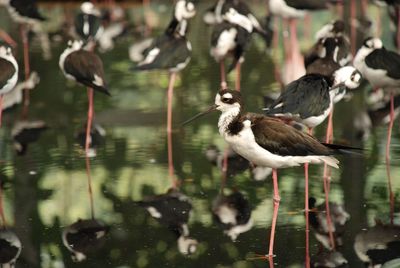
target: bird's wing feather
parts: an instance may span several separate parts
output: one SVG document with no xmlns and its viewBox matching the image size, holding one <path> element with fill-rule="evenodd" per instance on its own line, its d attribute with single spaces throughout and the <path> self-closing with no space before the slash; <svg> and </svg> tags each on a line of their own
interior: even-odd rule
<svg viewBox="0 0 400 268">
<path fill-rule="evenodd" d="M 16 71 L 12 63 L 2 58 L 0 58 L 0 71 L 1 69 L 0 76 L 0 89 L 4 87 L 7 83 L 9 79 L 11 79 L 15 72 Z"/>
<path fill-rule="evenodd" d="M 316 10 L 325 9 L 327 8 L 327 1 L 325 0 L 308 0 L 304 1 L 292 0 L 285 0 L 288 6 L 292 7 L 296 9 Z"/>
<path fill-rule="evenodd" d="M 297 130 L 292 127 L 285 124 L 279 120 L 263 116 L 251 116 L 252 128 L 257 144 L 272 153 L 284 156 L 295 156 L 318 155 L 330 155 L 334 152 L 322 144 L 311 136 L 307 134 Z"/>
<path fill-rule="evenodd" d="M 387 70 L 387 74 L 391 77 L 395 79 L 400 79 L 400 55 L 396 53 L 391 51 L 387 51 L 387 50 L 383 48 L 384 49 L 376 49 L 369 54 L 365 59 L 365 63 L 369 66 L 374 69 L 380 69 Z"/>
</svg>

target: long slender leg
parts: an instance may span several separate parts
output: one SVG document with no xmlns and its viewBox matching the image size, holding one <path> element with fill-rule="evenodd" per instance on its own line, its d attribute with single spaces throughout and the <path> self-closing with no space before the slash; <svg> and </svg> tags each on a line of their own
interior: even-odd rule
<svg viewBox="0 0 400 268">
<path fill-rule="evenodd" d="M 394 197 L 392 189 L 391 177 L 390 166 L 390 150 L 391 138 L 392 130 L 394 122 L 394 97 L 393 92 L 391 92 L 390 99 L 390 120 L 388 128 L 387 138 L 386 149 L 386 158 L 385 156 L 386 162 L 386 169 L 388 181 L 389 194 L 390 202 L 390 221 L 392 225 L 393 223 L 394 215 L 393 217 L 394 209 Z"/>
<path fill-rule="evenodd" d="M 16 47 L 17 45 L 17 44 L 8 33 L 7 34 L 4 30 L 0 29 L 0 38 L 2 39 L 8 44 L 13 47 Z"/>
<path fill-rule="evenodd" d="M 396 32 L 397 48 L 399 52 L 400 50 L 400 8 L 398 5 L 396 8 L 397 22 Z"/>
<path fill-rule="evenodd" d="M 24 66 L 24 68 L 25 80 L 29 79 L 30 74 L 30 70 L 29 49 L 28 30 L 26 25 L 21 25 L 20 27 L 22 41 L 23 43 Z M 29 89 L 25 89 L 24 92 L 24 100 L 23 117 L 25 117 L 28 111 L 28 107 L 30 102 L 30 98 L 29 93 L 30 95 Z"/>
<path fill-rule="evenodd" d="M 240 87 L 241 83 L 241 64 L 239 61 L 236 65 L 236 73 L 235 86 L 235 90 L 240 91 L 241 85 Z"/>
<path fill-rule="evenodd" d="M 274 169 L 272 170 L 273 186 L 274 190 L 273 201 L 274 206 L 272 223 L 271 228 L 270 238 L 269 249 L 268 257 L 273 259 L 274 255 L 273 253 L 274 245 L 274 241 L 276 225 L 280 200 L 279 190 L 278 185 L 277 171 L 278 170 Z"/>
<path fill-rule="evenodd" d="M 0 95 L 0 129 L 2 125 L 2 119 L 3 105 L 3 95 Z"/>
<path fill-rule="evenodd" d="M 168 154 L 168 166 L 169 176 L 172 181 L 173 188 L 177 188 L 177 182 L 174 176 L 173 154 L 172 141 L 172 109 L 173 93 L 174 85 L 176 77 L 176 73 L 171 71 L 170 76 L 168 88 L 168 94 L 167 92 L 168 97 L 167 118 L 167 132 Z"/>
<path fill-rule="evenodd" d="M 0 215 L 2 222 L 2 227 L 4 228 L 7 224 L 6 219 L 4 214 L 3 199 L 3 187 L 1 179 L 0 182 Z"/>
<path fill-rule="evenodd" d="M 91 131 L 93 116 L 94 112 L 93 111 L 93 89 L 89 87 L 87 89 L 88 99 L 89 105 L 88 105 L 87 124 L 86 132 L 85 147 L 85 151 L 86 155 L 88 155 L 91 142 L 91 134 L 90 136 Z"/>
<path fill-rule="evenodd" d="M 304 36 L 307 40 L 311 40 L 312 23 L 311 15 L 307 13 L 304 17 Z"/>
<path fill-rule="evenodd" d="M 88 182 L 88 189 L 90 206 L 91 212 L 91 216 L 93 220 L 95 218 L 94 207 L 93 195 L 92 186 L 91 168 L 90 165 L 90 159 L 88 155 L 87 154 L 85 158 L 86 160 L 86 170 Z"/>
<path fill-rule="evenodd" d="M 309 164 L 305 162 L 304 166 L 305 176 L 305 216 L 306 220 L 305 227 L 306 247 L 306 267 L 309 268 L 310 266 L 310 262 L 309 243 Z M 308 132 L 311 136 L 313 132 L 312 128 L 309 128 Z"/>
<path fill-rule="evenodd" d="M 357 13 L 356 8 L 356 2 L 355 0 L 351 0 L 350 7 L 350 24 L 351 28 L 350 31 L 350 35 L 351 43 L 350 41 L 351 47 L 351 51 L 352 55 L 355 55 L 356 49 L 356 29 L 354 21 L 355 23 Z"/>
<path fill-rule="evenodd" d="M 220 77 L 221 81 L 220 83 L 221 89 L 225 89 L 227 88 L 226 75 L 224 62 L 222 59 L 220 62 Z"/>
</svg>

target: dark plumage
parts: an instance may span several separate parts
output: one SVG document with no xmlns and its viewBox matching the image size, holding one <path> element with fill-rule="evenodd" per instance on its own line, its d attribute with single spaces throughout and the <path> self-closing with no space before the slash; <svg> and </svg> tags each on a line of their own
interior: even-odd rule
<svg viewBox="0 0 400 268">
<path fill-rule="evenodd" d="M 307 74 L 320 74 L 327 77 L 332 77 L 333 73 L 341 67 L 337 60 L 338 45 L 339 41 L 337 38 L 327 38 L 322 40 L 322 48 L 319 48 L 325 52 L 323 57 L 316 56 L 312 61 L 310 58 L 305 58 L 305 65 Z"/>
<path fill-rule="evenodd" d="M 40 21 L 44 21 L 45 19 L 40 13 L 37 7 L 37 1 L 35 0 L 10 0 L 9 5 L 9 9 L 11 12 L 12 17 L 13 17 L 19 22 L 25 22 L 26 19 L 31 19 Z"/>
<path fill-rule="evenodd" d="M 20 241 L 19 239 L 14 232 L 7 229 L 3 229 L 1 230 L 0 231 L 0 267 L 15 267 L 15 263 L 20 254 L 22 246 Z"/>
<path fill-rule="evenodd" d="M 75 27 L 76 31 L 80 37 L 86 40 L 90 38 L 95 38 L 102 26 L 101 24 L 101 20 L 102 19 L 97 16 L 90 14 L 79 13 L 75 19 Z M 87 29 L 85 25 L 89 25 L 87 27 Z"/>
<path fill-rule="evenodd" d="M 27 151 L 29 144 L 37 141 L 40 137 L 41 133 L 47 129 L 47 124 L 43 121 L 18 121 L 15 125 L 12 130 L 12 136 L 15 149 L 18 155 L 25 155 Z"/>
<path fill-rule="evenodd" d="M 377 69 L 382 69 L 387 71 L 387 76 L 394 79 L 400 79 L 400 55 L 392 51 L 388 51 L 383 47 L 380 49 L 376 49 L 374 50 L 369 54 L 365 57 L 365 62 L 370 68 Z"/>
<path fill-rule="evenodd" d="M 296 0 L 285 0 L 288 6 L 292 7 L 296 9 L 303 10 L 311 10 L 311 11 L 315 10 L 319 10 L 326 9 L 330 3 L 338 2 L 335 0 L 300 0 L 302 1 Z"/>
<path fill-rule="evenodd" d="M 3 88 L 9 83 L 10 79 L 14 76 L 16 71 L 17 71 L 14 66 L 11 62 L 5 59 L 0 57 L 0 94 L 3 94 L 2 91 Z"/>
</svg>

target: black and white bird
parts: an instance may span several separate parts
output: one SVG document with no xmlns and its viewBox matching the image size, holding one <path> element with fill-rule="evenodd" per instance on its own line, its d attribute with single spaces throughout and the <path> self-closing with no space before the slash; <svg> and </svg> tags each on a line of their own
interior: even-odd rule
<svg viewBox="0 0 400 268">
<path fill-rule="evenodd" d="M 12 19 L 18 23 L 25 24 L 35 24 L 39 22 L 46 20 L 40 13 L 38 9 L 36 0 L 0 0 L 0 4 L 6 5 Z"/>
<path fill-rule="evenodd" d="M 385 225 L 381 223 L 377 223 L 374 227 L 362 231 L 355 236 L 354 249 L 361 262 L 362 260 L 366 266 L 371 268 L 378 267 L 399 267 L 400 251 L 400 226 L 396 225 Z M 389 262 L 396 260 L 397 265 L 390 266 Z"/>
<path fill-rule="evenodd" d="M 332 79 L 328 77 L 318 74 L 308 74 L 288 84 L 283 92 L 270 107 L 265 109 L 265 115 L 283 118 L 287 120 L 293 120 L 298 121 L 305 125 L 310 129 L 314 128 L 323 122 L 329 114 L 336 99 L 338 101 L 343 94 L 343 88 L 348 88 L 353 89 L 358 87 L 361 82 L 361 74 L 353 67 L 347 66 L 341 68 L 335 72 Z"/>
<path fill-rule="evenodd" d="M 18 155 L 25 155 L 28 149 L 28 145 L 35 142 L 39 139 L 42 132 L 48 128 L 45 122 L 41 120 L 37 120 L 33 121 L 17 121 L 11 130 L 11 134 L 13 141 L 14 148 Z"/>
<path fill-rule="evenodd" d="M 233 150 L 254 164 L 272 168 L 274 189 L 274 210 L 270 241 L 270 247 L 268 256 L 273 257 L 273 247 L 276 222 L 280 199 L 279 195 L 276 169 L 297 166 L 305 163 L 326 164 L 333 167 L 338 168 L 338 160 L 331 155 L 336 153 L 343 152 L 342 149 L 350 149 L 339 145 L 325 144 L 321 143 L 311 136 L 287 125 L 281 121 L 261 114 L 245 113 L 243 107 L 242 97 L 239 91 L 225 90 L 221 90 L 216 96 L 214 105 L 210 107 L 207 111 L 199 114 L 183 123 L 186 124 L 203 115 L 212 111 L 218 110 L 222 112 L 218 122 L 218 126 L 220 134 Z"/>
<path fill-rule="evenodd" d="M 152 217 L 156 219 L 161 224 L 167 227 L 170 231 L 174 233 L 177 239 L 178 249 L 182 254 L 187 255 L 195 253 L 197 249 L 198 241 L 190 237 L 189 236 L 189 231 L 188 224 L 190 213 L 192 209 L 192 205 L 189 198 L 185 195 L 177 190 L 178 189 L 170 188 L 166 194 L 151 196 L 145 198 L 141 201 L 135 202 L 140 206 L 146 209 Z"/>
<path fill-rule="evenodd" d="M 89 149 L 88 154 L 87 152 L 88 157 L 95 157 L 97 154 L 97 149 L 104 141 L 104 139 L 106 135 L 106 131 L 103 127 L 98 124 L 94 123 L 92 127 L 90 134 Z M 84 149 L 85 149 L 86 141 L 86 126 L 75 135 L 75 137 L 79 145 Z"/>
<path fill-rule="evenodd" d="M 19 69 L 18 64 L 12 53 L 11 48 L 5 45 L 0 45 L 0 125 L 1 127 L 1 122 L 2 104 L 4 95 L 10 92 L 16 86 L 18 79 L 18 71 Z"/>
<path fill-rule="evenodd" d="M 224 230 L 224 233 L 230 237 L 232 241 L 235 241 L 240 234 L 249 231 L 253 225 L 253 221 L 251 217 L 251 207 L 248 201 L 243 194 L 238 191 L 234 191 L 232 194 L 226 195 L 222 193 L 217 196 L 213 201 L 212 206 L 212 212 L 216 221 L 221 224 Z"/>
<path fill-rule="evenodd" d="M 98 39 L 102 34 L 104 30 L 103 25 L 102 27 L 101 12 L 94 5 L 93 3 L 89 2 L 83 2 L 80 7 L 80 13 L 76 16 L 75 21 L 75 29 L 77 34 L 85 41 L 90 39 L 94 41 Z"/>
<path fill-rule="evenodd" d="M 325 209 L 326 207 L 324 203 L 316 207 L 316 199 L 312 197 L 309 200 L 309 205 L 310 211 L 309 220 L 311 225 L 314 229 L 316 239 L 326 248 L 330 250 L 332 249 L 330 244 L 329 237 L 329 226 Z M 334 235 L 335 241 L 335 245 L 339 246 L 343 245 L 342 237 L 344 233 L 345 229 L 345 224 L 350 218 L 349 212 L 346 212 L 343 206 L 337 203 L 329 202 L 329 206 L 330 210 L 332 225 L 331 226 L 332 230 L 331 230 Z"/>
<path fill-rule="evenodd" d="M 106 225 L 101 221 L 95 219 L 91 219 L 85 220 L 79 219 L 78 221 L 70 225 L 63 229 L 62 236 L 62 240 L 64 245 L 72 254 L 72 260 L 76 262 L 80 262 L 86 259 L 88 254 L 92 253 L 101 248 L 104 244 L 106 240 L 106 235 L 108 234 L 110 227 Z"/>
<path fill-rule="evenodd" d="M 75 81 L 100 92 L 110 95 L 109 91 L 106 84 L 104 74 L 103 64 L 99 56 L 98 56 L 93 52 L 84 50 L 82 41 L 75 40 L 68 42 L 68 46 L 60 56 L 59 65 L 65 76 L 69 79 Z"/>
<path fill-rule="evenodd" d="M 12 231 L 8 229 L 1 229 L 0 232 L 0 267 L 5 268 L 14 268 L 15 266 L 16 261 L 20 254 L 21 253 L 22 245 L 19 239 L 16 234 Z"/>
<path fill-rule="evenodd" d="M 340 251 L 321 251 L 314 255 L 311 259 L 311 267 L 314 268 L 320 267 L 323 268 L 343 268 L 347 267 L 348 262 Z"/>
</svg>

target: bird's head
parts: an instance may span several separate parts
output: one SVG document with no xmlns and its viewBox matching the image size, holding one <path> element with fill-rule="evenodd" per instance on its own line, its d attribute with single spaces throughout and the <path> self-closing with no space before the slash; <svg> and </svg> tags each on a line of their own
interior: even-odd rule
<svg viewBox="0 0 400 268">
<path fill-rule="evenodd" d="M 189 255 L 193 254 L 197 251 L 198 241 L 195 239 L 191 238 L 187 236 L 180 236 L 178 239 L 178 251 L 184 255 Z"/>
<path fill-rule="evenodd" d="M 334 85 L 333 87 L 345 86 L 350 89 L 354 89 L 358 87 L 360 84 L 362 79 L 362 75 L 361 74 L 357 69 L 352 66 L 345 66 L 337 70 L 334 74 Z"/>
<path fill-rule="evenodd" d="M 179 21 L 181 21 L 185 19 L 189 19 L 193 17 L 196 13 L 195 6 L 193 2 L 186 0 L 180 0 L 176 3 L 174 12 L 175 18 Z"/>
<path fill-rule="evenodd" d="M 0 43 L 0 57 L 4 58 L 13 57 L 12 50 L 10 46 L 6 44 L 2 43 Z"/>
<path fill-rule="evenodd" d="M 80 50 L 83 46 L 83 41 L 81 40 L 69 40 L 67 45 L 67 49 L 68 49 L 72 51 Z"/>
<path fill-rule="evenodd" d="M 365 39 L 363 43 L 363 48 L 372 49 L 370 50 L 379 49 L 383 47 L 383 45 L 382 40 L 378 38 L 368 37 L 370 38 Z"/>
<path fill-rule="evenodd" d="M 229 113 L 233 116 L 235 116 L 239 114 L 243 106 L 242 102 L 242 98 L 240 92 L 232 90 L 227 89 L 223 89 L 218 92 L 215 98 L 215 104 L 211 106 L 205 111 L 200 113 L 185 121 L 182 125 L 185 125 L 200 117 L 213 111 L 219 110 L 223 113 Z"/>
<path fill-rule="evenodd" d="M 91 15 L 99 16 L 100 15 L 100 11 L 98 10 L 92 2 L 87 2 L 89 1 L 82 3 L 80 8 L 82 12 L 83 13 Z"/>
</svg>

